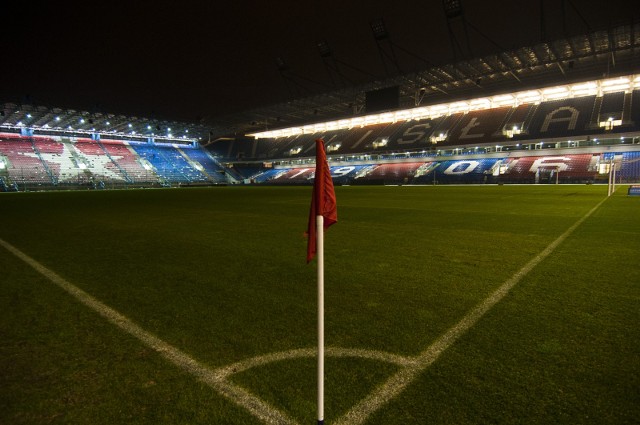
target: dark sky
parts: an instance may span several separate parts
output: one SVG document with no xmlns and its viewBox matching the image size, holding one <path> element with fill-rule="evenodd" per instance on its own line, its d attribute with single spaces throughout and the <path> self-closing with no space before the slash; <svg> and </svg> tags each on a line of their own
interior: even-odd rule
<svg viewBox="0 0 640 425">
<path fill-rule="evenodd" d="M 436 64 L 450 61 L 453 57 L 441 0 L 394 0 L 256 1 L 234 0 L 184 1 L 56 1 L 14 0 L 1 6 L 0 37 L 0 101 L 18 101 L 100 112 L 112 112 L 169 119 L 188 120 L 225 114 L 290 99 L 293 94 L 277 70 L 275 58 L 282 57 L 298 80 L 305 78 L 329 85 L 331 81 L 316 47 L 317 40 L 327 39 L 337 60 L 374 75 L 384 76 L 385 71 L 369 26 L 370 21 L 383 17 L 395 49 L 402 71 L 413 71 L 424 64 L 403 49 Z M 468 0 L 463 2 L 467 21 L 505 49 L 540 41 L 540 1 Z M 571 33 L 587 31 L 582 18 L 593 28 L 629 20 L 637 7 L 635 0 L 588 1 L 566 0 L 565 29 Z M 546 30 L 548 37 L 559 37 L 563 34 L 562 0 L 544 0 Z M 487 53 L 491 46 L 478 32 L 468 27 L 474 55 Z M 352 81 L 361 82 L 373 77 L 339 63 L 340 70 Z M 456 21 L 453 28 L 459 41 L 465 42 L 461 22 Z M 321 90 L 322 86 L 311 83 L 303 83 L 309 90 Z"/>
</svg>

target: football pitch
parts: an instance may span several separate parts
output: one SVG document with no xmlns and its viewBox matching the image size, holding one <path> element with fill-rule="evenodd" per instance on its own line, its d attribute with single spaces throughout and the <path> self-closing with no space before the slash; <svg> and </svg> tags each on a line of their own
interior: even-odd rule
<svg viewBox="0 0 640 425">
<path fill-rule="evenodd" d="M 339 220 L 325 235 L 325 317 L 326 347 L 325 416 L 327 424 L 512 424 L 519 423 L 610 424 L 638 423 L 640 409 L 640 197 L 627 197 L 625 185 L 606 199 L 607 186 L 531 186 L 336 187 Z M 221 187 L 216 188 L 0 194 L 0 424 L 259 424 L 263 423 L 310 424 L 316 421 L 316 263 L 306 265 L 306 230 L 311 187 Z"/>
</svg>

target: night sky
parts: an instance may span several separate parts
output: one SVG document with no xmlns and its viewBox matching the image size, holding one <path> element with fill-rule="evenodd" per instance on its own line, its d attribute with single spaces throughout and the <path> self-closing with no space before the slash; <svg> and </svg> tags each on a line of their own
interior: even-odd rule
<svg viewBox="0 0 640 425">
<path fill-rule="evenodd" d="M 13 1 L 0 7 L 1 64 L 0 69 L 0 102 L 9 101 L 87 110 L 91 112 L 111 112 L 167 119 L 189 120 L 226 114 L 288 100 L 292 97 L 328 89 L 331 81 L 316 46 L 317 40 L 327 40 L 344 76 L 355 83 L 385 76 L 385 71 L 369 25 L 372 20 L 383 17 L 390 35 L 402 71 L 413 71 L 426 65 L 417 56 L 436 65 L 453 60 L 442 1 L 380 0 L 279 1 L 212 0 L 208 1 L 104 1 Z M 468 0 L 464 3 L 466 20 L 505 49 L 536 43 L 541 39 L 540 1 Z M 576 5 L 583 18 L 593 28 L 629 21 L 633 14 L 638 17 L 636 0 L 599 1 L 566 0 L 566 24 L 563 29 L 561 0 L 545 0 L 546 34 L 549 39 L 562 36 L 565 27 L 569 34 L 585 32 L 587 28 L 572 6 Z M 469 27 L 473 55 L 487 54 L 493 47 L 481 34 Z M 300 85 L 287 85 L 279 73 L 274 60 L 281 56 Z M 453 23 L 457 38 L 464 44 L 464 35 L 460 21 Z"/>
</svg>

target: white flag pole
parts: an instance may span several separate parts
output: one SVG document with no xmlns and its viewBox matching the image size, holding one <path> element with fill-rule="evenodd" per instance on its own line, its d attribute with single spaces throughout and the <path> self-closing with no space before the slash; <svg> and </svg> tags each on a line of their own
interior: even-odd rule
<svg viewBox="0 0 640 425">
<path fill-rule="evenodd" d="M 608 196 L 611 196 L 612 192 L 612 181 L 613 165 L 613 161 L 611 158 L 610 163 L 608 179 Z"/>
<path fill-rule="evenodd" d="M 614 161 L 613 166 L 613 176 L 611 179 L 611 192 L 612 196 L 615 192 L 616 190 L 616 164 Z"/>
<path fill-rule="evenodd" d="M 321 214 L 316 217 L 317 233 L 317 265 L 318 293 L 318 342 L 317 379 L 318 391 L 317 395 L 318 425 L 324 425 L 324 224 L 323 226 L 324 218 Z"/>
</svg>

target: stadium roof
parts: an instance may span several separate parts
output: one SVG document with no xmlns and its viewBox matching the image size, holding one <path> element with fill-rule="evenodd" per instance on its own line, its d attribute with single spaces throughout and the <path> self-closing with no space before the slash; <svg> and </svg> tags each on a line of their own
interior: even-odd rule
<svg viewBox="0 0 640 425">
<path fill-rule="evenodd" d="M 636 20 L 628 24 L 549 41 L 508 51 L 499 51 L 491 55 L 432 67 L 424 70 L 326 93 L 216 118 L 213 127 L 213 137 L 233 134 L 241 135 L 273 129 L 365 114 L 365 95 L 369 91 L 398 85 L 400 94 L 399 105 L 401 109 L 474 97 L 493 95 L 510 91 L 520 91 L 546 84 L 584 81 L 595 78 L 610 77 L 634 73 L 640 63 L 640 22 Z"/>
<path fill-rule="evenodd" d="M 0 106 L 0 131 L 10 131 L 17 132 L 24 128 L 35 129 L 38 133 L 88 137 L 96 133 L 106 137 L 146 140 L 153 137 L 156 141 L 167 142 L 204 141 L 209 137 L 209 127 L 196 123 L 189 123 L 104 113 L 95 113 L 70 109 L 53 108 L 26 104 L 20 105 L 12 103 L 5 103 Z"/>
</svg>

